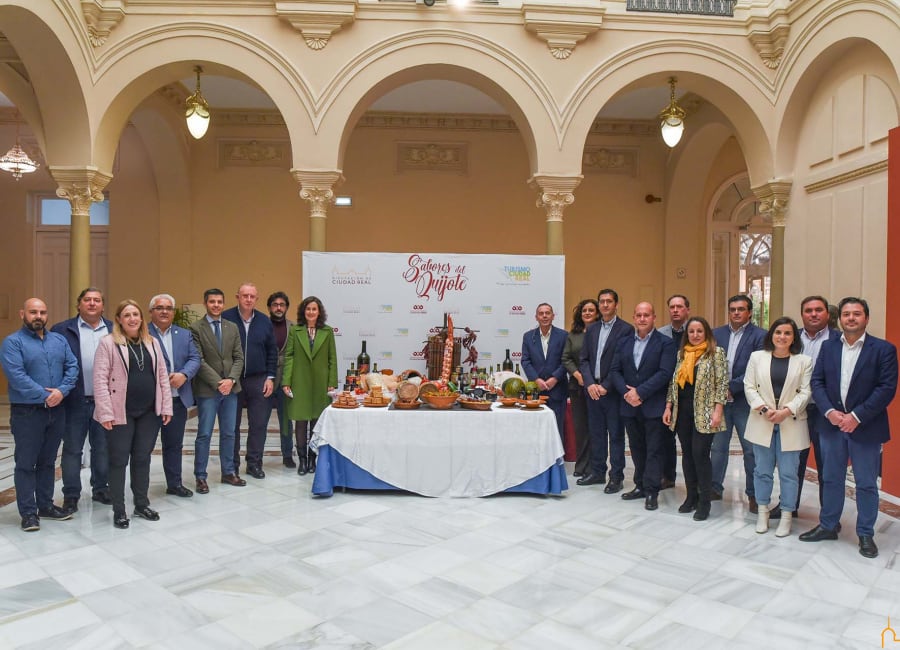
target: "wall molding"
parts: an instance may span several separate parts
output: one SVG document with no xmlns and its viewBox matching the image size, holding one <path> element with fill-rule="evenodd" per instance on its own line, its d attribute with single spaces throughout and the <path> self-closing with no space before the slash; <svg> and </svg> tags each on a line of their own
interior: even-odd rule
<svg viewBox="0 0 900 650">
<path fill-rule="evenodd" d="M 880 161 L 822 179 L 803 186 L 807 193 L 813 193 L 837 186 L 871 175 L 885 171 L 886 173 L 888 166 L 888 160 L 885 159 Z"/>
</svg>

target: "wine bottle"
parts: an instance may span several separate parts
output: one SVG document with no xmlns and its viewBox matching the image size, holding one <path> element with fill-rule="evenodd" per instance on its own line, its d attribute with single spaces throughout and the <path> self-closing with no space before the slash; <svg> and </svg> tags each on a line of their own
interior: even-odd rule
<svg viewBox="0 0 900 650">
<path fill-rule="evenodd" d="M 347 371 L 346 376 L 347 377 L 351 377 L 355 376 L 356 372 L 355 371 L 355 365 L 352 361 L 350 366 Z"/>
<path fill-rule="evenodd" d="M 515 365 L 515 374 L 521 376 L 520 366 L 517 362 Z"/>
<path fill-rule="evenodd" d="M 370 357 L 366 351 L 366 341 L 363 339 L 361 353 L 357 357 L 357 367 L 359 375 L 369 373 Z"/>
<path fill-rule="evenodd" d="M 378 366 L 377 362 L 373 364 L 373 368 L 372 372 L 375 374 L 376 374 L 380 371 L 378 371 Z"/>
<path fill-rule="evenodd" d="M 502 370 L 507 371 L 513 371 L 513 364 L 510 353 L 510 349 L 506 349 L 506 355 L 502 363 Z"/>
</svg>

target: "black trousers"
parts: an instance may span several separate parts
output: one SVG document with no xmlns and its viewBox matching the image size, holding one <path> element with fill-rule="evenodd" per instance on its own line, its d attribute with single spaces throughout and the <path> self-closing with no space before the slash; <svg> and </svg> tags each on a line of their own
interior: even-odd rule
<svg viewBox="0 0 900 650">
<path fill-rule="evenodd" d="M 659 493 L 663 462 L 663 441 L 667 432 L 660 417 L 647 417 L 640 414 L 635 417 L 623 417 L 628 437 L 634 469 L 634 485 L 649 494 L 655 494 Z"/>
<path fill-rule="evenodd" d="M 810 450 L 812 447 L 818 474 L 818 487 L 820 510 L 823 503 L 824 477 L 824 462 L 820 446 L 819 430 L 820 424 L 820 412 L 815 404 L 808 404 L 806 410 L 811 447 L 801 450 L 799 459 L 798 476 L 799 480 L 797 502 L 794 512 L 798 511 L 800 502 Z"/>
<path fill-rule="evenodd" d="M 679 389 L 678 412 L 676 424 L 676 433 L 682 448 L 682 468 L 685 480 L 688 499 L 694 502 L 701 501 L 710 502 L 712 494 L 712 467 L 710 455 L 714 434 L 704 434 L 697 431 L 694 424 L 694 393 L 692 385 L 686 384 L 685 389 Z"/>
<path fill-rule="evenodd" d="M 187 411 L 180 397 L 173 396 L 173 415 L 169 423 L 161 427 L 161 434 L 163 466 L 167 487 L 172 488 L 182 485 L 183 440 L 187 416 Z"/>
<path fill-rule="evenodd" d="M 569 390 L 575 437 L 575 451 L 576 457 L 574 469 L 576 473 L 583 474 L 589 472 L 590 444 L 587 405 L 587 396 L 582 385 Z"/>
<path fill-rule="evenodd" d="M 302 457 L 309 458 L 316 455 L 309 448 L 309 442 L 313 434 L 313 430 L 318 420 L 317 418 L 312 420 L 301 420 L 295 421 L 295 429 L 296 445 L 298 453 L 298 457 Z"/>
<path fill-rule="evenodd" d="M 122 513 L 126 511 L 124 494 L 126 467 L 130 464 L 130 481 L 134 506 L 140 508 L 149 506 L 148 491 L 151 456 L 162 420 L 151 410 L 136 418 L 127 415 L 125 425 L 115 425 L 107 435 L 110 495 L 115 513 Z"/>
<path fill-rule="evenodd" d="M 677 459 L 676 434 L 667 428 L 664 433 L 663 440 L 663 456 L 662 477 L 674 482 L 677 476 Z"/>
<path fill-rule="evenodd" d="M 263 395 L 266 373 L 246 376 L 241 381 L 241 391 L 237 396 L 237 410 L 235 422 L 234 455 L 234 464 L 236 471 L 240 465 L 240 451 L 241 443 L 240 430 L 242 418 L 242 409 L 246 408 L 248 419 L 248 428 L 245 458 L 247 466 L 261 467 L 269 420 L 273 405 L 271 400 Z"/>
</svg>

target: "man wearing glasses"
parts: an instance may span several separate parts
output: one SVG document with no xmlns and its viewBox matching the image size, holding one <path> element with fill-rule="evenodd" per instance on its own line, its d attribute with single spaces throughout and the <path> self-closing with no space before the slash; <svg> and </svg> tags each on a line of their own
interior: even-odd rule
<svg viewBox="0 0 900 650">
<path fill-rule="evenodd" d="M 173 415 L 169 423 L 161 426 L 163 465 L 167 486 L 166 493 L 180 497 L 191 497 L 194 493 L 184 486 L 182 480 L 182 457 L 183 441 L 188 408 L 194 405 L 191 381 L 200 368 L 200 355 L 193 341 L 190 331 L 173 325 L 175 300 L 170 294 L 160 294 L 152 297 L 149 304 L 150 318 L 149 331 L 160 343 L 167 367 L 173 400 Z"/>
<path fill-rule="evenodd" d="M 291 423 L 285 416 L 284 409 L 285 396 L 281 388 L 285 350 L 289 331 L 293 323 L 287 316 L 287 311 L 290 305 L 288 295 L 281 291 L 277 291 L 268 296 L 267 305 L 278 352 L 277 368 L 273 392 L 271 398 L 276 408 L 279 425 L 281 449 L 284 467 L 295 468 L 296 465 L 293 460 L 293 437 Z"/>
</svg>

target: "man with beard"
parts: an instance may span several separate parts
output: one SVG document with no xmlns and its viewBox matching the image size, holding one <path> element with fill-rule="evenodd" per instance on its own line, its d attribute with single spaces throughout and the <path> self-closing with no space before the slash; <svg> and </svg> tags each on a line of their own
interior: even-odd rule
<svg viewBox="0 0 900 650">
<path fill-rule="evenodd" d="M 280 435 L 280 443 L 284 466 L 295 469 L 296 465 L 293 460 L 293 439 L 290 421 L 285 419 L 284 410 L 285 395 L 281 388 L 281 383 L 283 371 L 285 347 L 288 339 L 288 331 L 294 323 L 285 317 L 290 304 L 288 296 L 283 291 L 276 291 L 268 297 L 267 304 L 270 319 L 272 323 L 276 346 L 278 351 L 277 369 L 274 384 L 274 388 L 271 398 L 277 413 Z"/>
<path fill-rule="evenodd" d="M 78 363 L 65 338 L 58 334 L 46 331 L 47 308 L 44 302 L 36 298 L 29 298 L 19 313 L 24 325 L 4 340 L 2 347 L 2 367 L 7 378 L 10 407 L 10 425 L 15 444 L 14 463 L 14 484 L 22 531 L 39 531 L 41 518 L 52 520 L 69 520 L 72 514 L 56 506 L 53 502 L 55 463 L 63 433 L 65 418 L 61 402 L 74 388 L 78 375 Z"/>
</svg>

